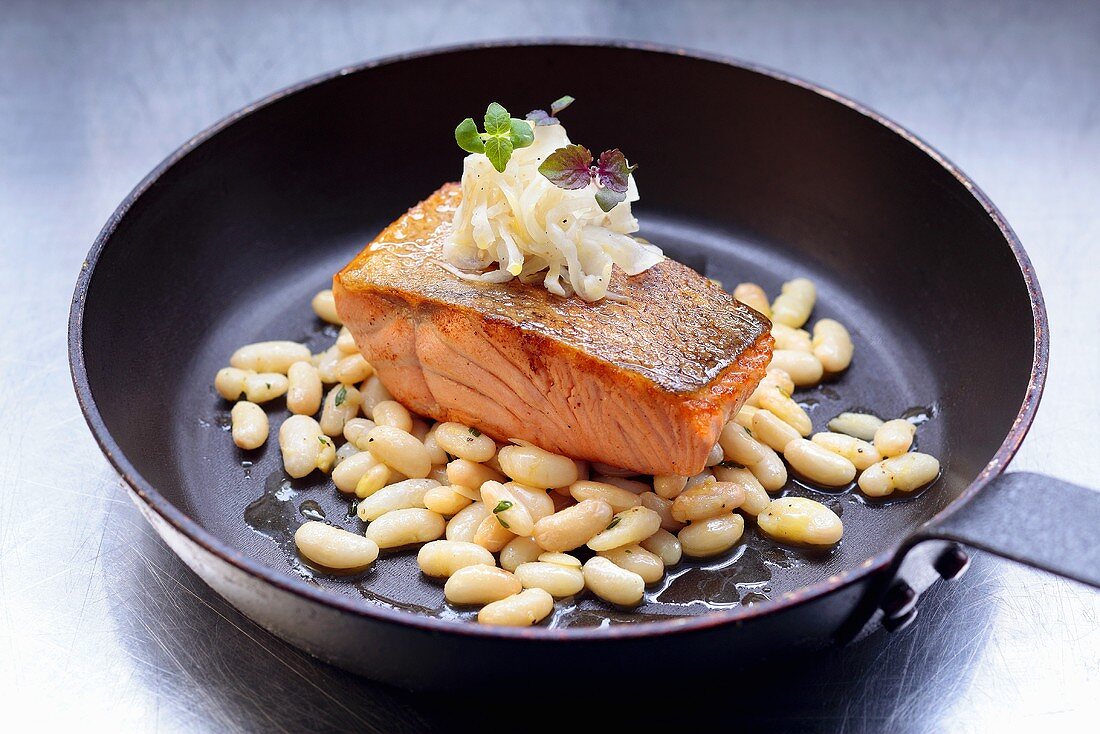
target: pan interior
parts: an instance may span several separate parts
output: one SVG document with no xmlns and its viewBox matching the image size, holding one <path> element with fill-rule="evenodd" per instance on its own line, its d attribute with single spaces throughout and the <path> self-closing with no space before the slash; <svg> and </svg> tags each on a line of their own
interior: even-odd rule
<svg viewBox="0 0 1100 734">
<path fill-rule="evenodd" d="M 790 277 L 810 276 L 820 291 L 814 318 L 833 317 L 850 327 L 857 350 L 852 367 L 839 378 L 796 394 L 820 431 L 835 414 L 854 409 L 921 420 L 917 447 L 940 458 L 946 472 L 932 488 L 909 500 L 868 503 L 856 492 L 819 493 L 791 481 L 786 491 L 820 499 L 842 516 L 845 540 L 830 554 L 813 555 L 764 542 L 749 522 L 743 542 L 722 557 L 678 566 L 634 610 L 611 610 L 586 598 L 558 606 L 552 625 L 595 625 L 690 614 L 770 600 L 854 567 L 885 550 L 960 494 L 995 453 L 1015 416 L 1029 380 L 1033 340 L 1030 304 L 1018 266 L 1000 231 L 961 183 L 911 143 L 854 110 L 786 82 L 724 64 L 645 51 L 591 47 L 560 54 L 550 47 L 476 49 L 413 60 L 337 78 L 261 109 L 220 132 L 165 172 L 135 203 L 116 229 L 96 266 L 85 305 L 84 350 L 92 394 L 110 435 L 146 481 L 219 540 L 278 571 L 363 601 L 444 617 L 472 616 L 444 604 L 441 586 L 420 577 L 413 552 L 394 552 L 364 574 L 338 577 L 315 572 L 297 561 L 291 536 L 296 525 L 317 514 L 350 530 L 362 530 L 347 500 L 324 478 L 289 481 L 283 476 L 276 438 L 284 403 L 271 403 L 272 438 L 257 452 L 239 452 L 228 436 L 228 407 L 210 386 L 215 373 L 241 343 L 293 338 L 320 352 L 337 333 L 313 317 L 308 300 L 386 223 L 460 170 L 460 154 L 449 135 L 454 122 L 485 106 L 438 80 L 457 74 L 478 75 L 517 111 L 541 105 L 558 91 L 522 86 L 496 69 L 548 65 L 582 104 L 568 121 L 573 139 L 618 145 L 639 161 L 641 233 L 672 255 L 731 288 L 741 280 L 754 280 L 772 294 Z M 695 134 L 709 146 L 690 156 L 665 143 L 681 109 L 697 109 L 710 105 Z M 400 98 L 418 131 L 387 122 L 376 101 Z M 626 81 L 610 93 L 587 73 L 595 64 Z M 646 113 L 616 124 L 638 99 L 646 99 Z M 420 95 L 400 96 L 411 84 L 431 87 Z"/>
</svg>

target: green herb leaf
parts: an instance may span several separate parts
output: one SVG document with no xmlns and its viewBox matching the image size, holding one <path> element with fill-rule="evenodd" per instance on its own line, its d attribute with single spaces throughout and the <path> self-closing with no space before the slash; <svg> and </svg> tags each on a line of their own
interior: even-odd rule
<svg viewBox="0 0 1100 734">
<path fill-rule="evenodd" d="M 593 159 L 590 151 L 579 145 L 571 144 L 556 150 L 545 159 L 538 169 L 539 173 L 549 180 L 557 187 L 568 190 L 576 190 L 588 186 L 592 178 L 590 167 Z"/>
<path fill-rule="evenodd" d="M 615 517 L 606 528 L 606 530 L 612 529 L 618 525 L 621 521 L 622 517 Z"/>
<path fill-rule="evenodd" d="M 484 143 L 481 138 L 476 125 L 472 118 L 466 118 L 455 128 L 455 139 L 460 148 L 470 153 L 483 153 L 485 149 Z"/>
<path fill-rule="evenodd" d="M 602 211 L 607 212 L 611 211 L 615 206 L 626 199 L 626 192 L 616 192 L 606 188 L 601 188 L 596 193 L 595 198 Z"/>
<path fill-rule="evenodd" d="M 514 148 L 517 149 L 530 146 L 534 140 L 534 133 L 530 124 L 524 120 L 520 120 L 515 118 L 511 118 L 510 123 L 510 139 Z"/>
<path fill-rule="evenodd" d="M 596 170 L 597 179 L 601 187 L 605 188 L 618 193 L 626 193 L 629 179 L 632 172 L 637 166 L 630 166 L 622 152 L 618 148 L 600 153 Z"/>
<path fill-rule="evenodd" d="M 510 138 L 506 137 L 490 137 L 485 144 L 485 154 L 498 172 L 504 172 L 513 151 L 514 146 Z"/>
<path fill-rule="evenodd" d="M 484 127 L 486 132 L 490 137 L 507 136 L 511 130 L 511 118 L 508 112 L 503 106 L 496 102 L 492 102 L 487 108 L 484 119 Z"/>
<path fill-rule="evenodd" d="M 575 100 L 572 96 L 566 95 L 560 98 L 551 104 L 550 115 L 555 116 L 563 110 L 572 104 Z"/>
<path fill-rule="evenodd" d="M 506 529 L 510 529 L 510 525 L 502 518 L 498 515 L 495 516 L 500 525 Z"/>
<path fill-rule="evenodd" d="M 470 429 L 469 427 L 469 433 L 476 437 L 480 437 L 483 433 L 475 427 L 471 427 Z"/>
<path fill-rule="evenodd" d="M 506 511 L 514 506 L 514 503 L 508 500 L 500 500 L 494 509 L 492 513 L 497 514 Z"/>
<path fill-rule="evenodd" d="M 345 402 L 347 395 L 347 390 L 345 385 L 341 385 L 335 396 L 334 403 L 335 407 L 339 407 Z"/>
</svg>

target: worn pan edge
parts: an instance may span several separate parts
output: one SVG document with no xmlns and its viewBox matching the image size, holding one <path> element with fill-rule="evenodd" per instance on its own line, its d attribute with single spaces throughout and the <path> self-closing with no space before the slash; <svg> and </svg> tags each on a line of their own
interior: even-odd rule
<svg viewBox="0 0 1100 734">
<path fill-rule="evenodd" d="M 900 537 L 893 546 L 838 575 L 759 604 L 671 620 L 649 621 L 600 629 L 578 628 L 558 629 L 493 627 L 441 620 L 357 602 L 339 594 L 314 588 L 230 548 L 169 502 L 130 463 L 108 431 L 92 395 L 84 357 L 83 332 L 85 299 L 100 255 L 129 209 L 166 171 L 217 134 L 256 111 L 303 90 L 346 75 L 419 58 L 490 48 L 517 48 L 542 46 L 603 47 L 688 57 L 738 68 L 793 84 L 849 108 L 881 124 L 936 161 L 976 199 L 997 226 L 1016 259 L 1028 291 L 1034 323 L 1035 346 L 1029 384 L 1014 423 L 992 459 L 964 491 L 931 520 L 956 512 L 994 476 L 1002 472 L 1018 449 L 1034 419 L 1047 377 L 1049 354 L 1049 326 L 1044 300 L 1030 260 L 1013 229 L 985 193 L 958 167 L 921 138 L 894 121 L 844 95 L 792 75 L 723 55 L 658 44 L 620 40 L 553 38 L 515 39 L 449 45 L 392 55 L 330 71 L 279 90 L 228 115 L 186 141 L 145 176 L 116 208 L 95 240 L 78 276 L 70 311 L 68 334 L 70 371 L 80 407 L 98 445 L 113 466 L 141 501 L 194 543 L 245 572 L 283 590 L 346 613 L 430 631 L 485 637 L 571 640 L 628 638 L 694 630 L 737 623 L 808 601 L 854 583 L 890 565 L 906 538 Z"/>
</svg>

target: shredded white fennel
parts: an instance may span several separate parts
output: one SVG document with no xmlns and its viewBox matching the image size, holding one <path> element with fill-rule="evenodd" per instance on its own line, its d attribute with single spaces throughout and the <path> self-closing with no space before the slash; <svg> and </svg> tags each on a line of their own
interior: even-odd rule
<svg viewBox="0 0 1100 734">
<path fill-rule="evenodd" d="M 541 280 L 549 291 L 563 297 L 575 294 L 587 301 L 598 301 L 607 295 L 613 264 L 631 277 L 646 270 L 665 258 L 659 248 L 631 236 L 639 227 L 631 211 L 631 202 L 640 199 L 633 175 L 629 180 L 626 200 L 605 213 L 595 201 L 596 184 L 570 191 L 554 185 L 537 170 L 548 155 L 571 142 L 562 124 L 534 126 L 534 142 L 529 146 L 515 150 L 501 174 L 483 153 L 470 153 L 465 159 L 461 183 L 462 200 L 454 216 L 454 229 L 444 243 L 442 267 L 459 277 L 475 281 L 501 283 L 517 277 L 526 283 Z"/>
</svg>

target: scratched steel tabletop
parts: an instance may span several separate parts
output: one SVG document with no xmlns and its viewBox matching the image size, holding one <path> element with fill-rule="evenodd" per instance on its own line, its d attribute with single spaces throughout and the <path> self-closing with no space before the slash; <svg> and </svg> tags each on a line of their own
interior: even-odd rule
<svg viewBox="0 0 1100 734">
<path fill-rule="evenodd" d="M 309 658 L 256 627 L 210 591 L 174 556 L 143 521 L 85 428 L 70 384 L 66 356 L 66 319 L 72 287 L 90 244 L 114 207 L 143 175 L 189 136 L 250 101 L 305 77 L 371 57 L 473 39 L 552 35 L 617 37 L 676 44 L 727 54 L 794 73 L 846 93 L 915 130 L 971 174 L 1008 216 L 1035 263 L 1049 306 L 1052 329 L 1050 380 L 1039 416 L 1014 465 L 1100 488 L 1096 440 L 1100 350 L 1100 5 L 1093 3 L 684 3 L 462 1 L 382 3 L 292 2 L 8 2 L 0 5 L 0 700 L 5 731 L 220 731 L 441 731 L 488 723 L 507 726 L 510 690 L 488 691 L 481 701 L 421 697 L 361 680 Z M 1093 731 L 1100 714 L 1100 592 L 978 554 L 969 573 L 924 595 L 917 623 L 895 634 L 877 630 L 857 643 L 759 676 L 731 677 L 691 696 L 660 697 L 656 661 L 639 661 L 640 701 L 618 700 L 612 710 L 622 725 L 641 714 L 668 725 L 722 723 L 748 731 Z M 547 685 L 546 703 L 599 686 L 579 672 L 576 680 Z M 524 686 L 542 684 L 532 670 Z"/>
</svg>

